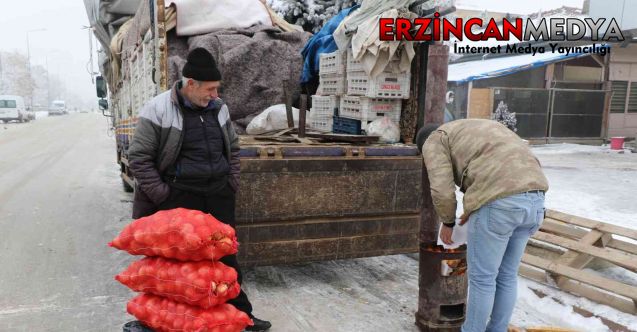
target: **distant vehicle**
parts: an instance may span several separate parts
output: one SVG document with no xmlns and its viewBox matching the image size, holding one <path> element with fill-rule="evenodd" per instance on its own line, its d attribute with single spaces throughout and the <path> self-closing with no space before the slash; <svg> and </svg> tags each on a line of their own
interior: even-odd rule
<svg viewBox="0 0 637 332">
<path fill-rule="evenodd" d="M 0 95 L 0 120 L 6 123 L 10 121 L 28 122 L 34 118 L 34 114 L 26 108 L 23 98 L 19 96 L 13 95 Z"/>
<path fill-rule="evenodd" d="M 61 115 L 68 114 L 68 112 L 66 109 L 66 105 L 65 101 L 61 100 L 54 100 L 49 108 L 49 115 Z"/>
</svg>

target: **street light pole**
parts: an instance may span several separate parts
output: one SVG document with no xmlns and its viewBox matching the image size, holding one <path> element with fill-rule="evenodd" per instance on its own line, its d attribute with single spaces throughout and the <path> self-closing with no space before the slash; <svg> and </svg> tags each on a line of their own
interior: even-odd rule
<svg viewBox="0 0 637 332">
<path fill-rule="evenodd" d="M 34 32 L 46 31 L 46 29 L 42 28 L 40 29 L 29 30 L 26 32 L 27 52 L 27 66 L 29 77 L 31 80 L 32 78 L 31 68 L 30 59 L 30 48 L 29 37 L 29 33 Z M 33 111 L 33 96 L 35 88 L 31 91 L 30 98 L 30 106 Z"/>
</svg>

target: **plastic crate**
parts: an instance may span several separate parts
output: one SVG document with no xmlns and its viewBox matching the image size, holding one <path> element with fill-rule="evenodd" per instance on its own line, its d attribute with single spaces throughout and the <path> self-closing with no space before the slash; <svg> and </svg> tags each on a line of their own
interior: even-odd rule
<svg viewBox="0 0 637 332">
<path fill-rule="evenodd" d="M 339 96 L 328 96 L 312 95 L 312 106 L 311 113 L 313 117 L 318 118 L 327 118 L 331 119 L 334 115 L 334 109 L 339 107 Z"/>
<path fill-rule="evenodd" d="M 344 75 L 345 73 L 345 66 L 347 59 L 347 53 L 342 51 L 337 51 L 330 53 L 324 53 L 320 54 L 319 63 L 319 75 L 335 75 L 333 74 Z"/>
<path fill-rule="evenodd" d="M 333 123 L 333 119 L 331 118 L 309 118 L 306 123 L 309 128 L 316 130 L 326 132 L 330 132 L 332 131 Z"/>
<path fill-rule="evenodd" d="M 332 131 L 335 133 L 341 133 L 346 134 L 359 135 L 362 133 L 361 122 L 360 120 L 351 119 L 337 116 L 333 116 L 333 127 Z"/>
<path fill-rule="evenodd" d="M 372 121 L 380 117 L 387 116 L 395 122 L 398 123 L 400 119 L 402 103 L 402 99 L 391 99 L 387 98 L 383 99 L 378 99 L 356 96 L 342 96 L 339 109 L 340 114 L 339 115 L 344 117 L 362 120 L 366 122 Z"/>
<path fill-rule="evenodd" d="M 347 95 L 353 95 L 364 96 L 372 98 L 400 98 L 405 99 L 409 98 L 410 78 L 410 74 L 406 73 L 394 74 L 396 73 L 383 72 L 373 79 L 367 75 L 364 71 L 358 71 L 354 72 L 347 72 Z"/>
<path fill-rule="evenodd" d="M 364 71 L 363 66 L 361 62 L 354 59 L 352 50 L 348 48 L 347 53 L 347 60 L 346 71 L 349 72 Z"/>
<path fill-rule="evenodd" d="M 319 77 L 320 89 L 320 93 L 323 95 L 342 95 L 346 93 L 347 87 L 346 83 L 347 83 L 345 76 L 341 75 L 329 75 L 323 76 L 323 75 Z"/>
</svg>

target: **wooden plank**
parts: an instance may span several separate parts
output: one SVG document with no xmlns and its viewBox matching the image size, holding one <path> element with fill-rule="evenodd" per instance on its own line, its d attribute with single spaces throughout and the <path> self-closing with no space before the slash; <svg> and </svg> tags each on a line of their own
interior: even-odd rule
<svg viewBox="0 0 637 332">
<path fill-rule="evenodd" d="M 578 252 L 573 250 L 569 250 L 562 255 L 556 262 L 562 264 L 575 268 L 580 269 L 584 268 L 589 263 L 595 258 L 590 255 Z M 593 230 L 586 235 L 578 241 L 579 244 L 584 245 L 592 245 L 597 244 L 598 247 L 604 247 L 612 235 Z"/>
<path fill-rule="evenodd" d="M 526 264 L 522 263 L 519 268 L 519 274 L 527 278 L 543 284 L 548 284 L 547 275 L 545 271 L 537 268 L 532 267 Z"/>
<path fill-rule="evenodd" d="M 286 116 L 287 120 L 288 128 L 294 128 L 294 124 L 292 106 L 292 97 L 289 93 L 288 85 L 289 81 L 284 79 L 282 88 L 283 90 L 283 103 L 285 104 L 286 110 Z"/>
<path fill-rule="evenodd" d="M 608 247 L 614 248 L 629 253 L 636 255 L 637 255 L 637 245 L 620 240 L 615 239 L 611 239 L 608 245 Z"/>
<path fill-rule="evenodd" d="M 581 217 L 574 216 L 563 213 L 553 210 L 546 210 L 546 216 L 550 218 L 562 221 L 579 226 L 598 230 L 603 232 L 610 233 L 637 240 L 637 230 L 605 223 Z"/>
<path fill-rule="evenodd" d="M 550 233 L 554 234 L 559 235 L 573 239 L 579 239 L 588 234 L 588 231 L 559 221 L 546 218 L 542 224 L 540 230 Z"/>
<path fill-rule="evenodd" d="M 469 111 L 468 118 L 475 119 L 490 119 L 493 111 L 493 106 L 492 89 L 479 89 L 475 88 L 471 90 L 471 95 L 469 101 L 470 106 Z"/>
<path fill-rule="evenodd" d="M 581 269 L 585 268 L 594 258 L 593 256 L 575 251 L 569 250 L 556 260 L 557 263 L 560 263 L 574 268 Z M 578 241 L 583 245 L 595 245 L 603 248 L 612 236 L 610 234 L 592 230 Z M 555 277 L 557 285 L 561 287 L 564 283 L 569 282 L 567 278 L 560 276 Z"/>
<path fill-rule="evenodd" d="M 307 95 L 302 93 L 300 97 L 299 118 L 298 137 L 301 138 L 305 138 L 306 132 L 306 121 L 307 99 Z"/>
<path fill-rule="evenodd" d="M 607 292 L 605 292 L 591 286 L 570 280 L 569 280 L 559 287 L 562 290 L 578 296 L 584 297 L 598 303 L 610 306 L 616 309 L 629 314 L 637 315 L 637 307 L 632 301 Z M 554 285 L 547 281 L 546 274 L 542 271 L 524 264 L 520 266 L 519 274 L 534 281 L 553 287 Z"/>
<path fill-rule="evenodd" d="M 580 239 L 584 236 L 589 233 L 587 230 L 553 219 L 546 218 L 542 225 L 541 230 L 545 232 L 558 235 L 576 240 Z M 637 255 L 637 245 L 616 239 L 611 239 L 607 244 L 608 247 L 620 250 L 632 254 Z"/>
<path fill-rule="evenodd" d="M 587 272 L 555 263 L 551 261 L 538 257 L 526 254 L 524 254 L 522 261 L 523 262 L 529 265 L 543 269 L 549 272 L 564 276 L 577 281 L 594 286 L 599 288 L 628 298 L 634 301 L 637 300 L 637 288 Z"/>
<path fill-rule="evenodd" d="M 306 136 L 309 137 L 321 139 L 321 140 L 331 142 L 338 142 L 361 143 L 365 143 L 369 144 L 377 142 L 380 136 L 366 136 L 358 135 L 336 134 L 325 134 L 307 133 Z"/>
<path fill-rule="evenodd" d="M 561 246 L 571 250 L 590 255 L 594 257 L 598 257 L 635 272 L 637 272 L 637 257 L 620 251 L 608 248 L 598 248 L 587 244 L 583 244 L 578 242 L 547 233 L 537 232 L 533 237 L 533 238 L 553 244 Z"/>
</svg>

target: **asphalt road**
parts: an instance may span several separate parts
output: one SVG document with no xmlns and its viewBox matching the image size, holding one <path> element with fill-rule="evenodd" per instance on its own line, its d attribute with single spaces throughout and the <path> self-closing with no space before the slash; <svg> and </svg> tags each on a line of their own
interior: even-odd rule
<svg viewBox="0 0 637 332">
<path fill-rule="evenodd" d="M 108 136 L 106 118 L 92 112 L 40 119 L 26 124 L 13 123 L 0 125 L 0 331 L 121 331 L 121 324 L 126 320 L 125 303 L 131 294 L 112 278 L 132 259 L 107 247 L 107 243 L 118 230 L 129 221 L 131 195 L 122 191 L 115 159 L 114 138 Z"/>
</svg>

